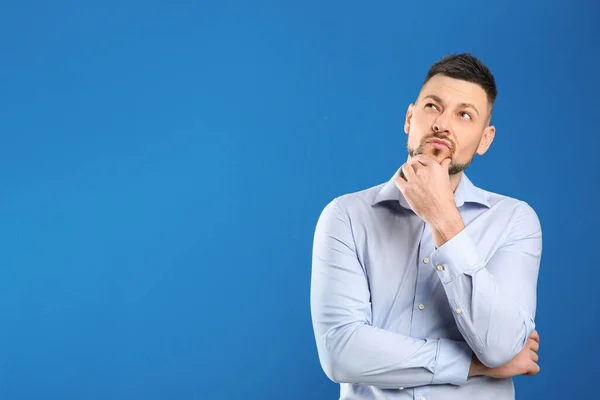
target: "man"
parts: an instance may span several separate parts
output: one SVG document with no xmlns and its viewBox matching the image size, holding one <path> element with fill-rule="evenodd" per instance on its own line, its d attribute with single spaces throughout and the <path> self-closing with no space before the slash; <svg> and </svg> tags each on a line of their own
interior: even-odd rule
<svg viewBox="0 0 600 400">
<path fill-rule="evenodd" d="M 536 212 L 525 202 L 478 188 L 470 182 L 464 171 L 476 154 L 484 155 L 494 139 L 495 129 L 490 123 L 497 91 L 494 78 L 487 67 L 470 54 L 445 56 L 431 67 L 415 103 L 408 106 L 404 128 L 407 138 L 408 159 L 387 183 L 334 198 L 322 211 L 315 230 L 311 287 L 311 309 L 318 352 L 323 369 L 330 379 L 340 384 L 340 399 L 506 400 L 515 398 L 512 376 L 534 375 L 539 372 L 538 359 L 539 337 L 535 329 L 536 291 L 542 246 L 541 228 Z"/>
</svg>

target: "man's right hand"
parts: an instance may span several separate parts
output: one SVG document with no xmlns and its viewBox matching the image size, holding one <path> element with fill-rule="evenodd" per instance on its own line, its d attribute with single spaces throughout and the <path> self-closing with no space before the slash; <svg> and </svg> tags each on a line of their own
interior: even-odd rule
<svg viewBox="0 0 600 400">
<path fill-rule="evenodd" d="M 484 375 L 496 378 L 509 378 L 519 375 L 532 376 L 537 374 L 541 370 L 538 364 L 539 336 L 538 332 L 534 331 L 528 339 L 526 344 L 522 350 L 511 361 L 504 365 L 496 368 L 489 368 L 484 365 L 474 356 L 470 371 L 468 376 Z"/>
</svg>

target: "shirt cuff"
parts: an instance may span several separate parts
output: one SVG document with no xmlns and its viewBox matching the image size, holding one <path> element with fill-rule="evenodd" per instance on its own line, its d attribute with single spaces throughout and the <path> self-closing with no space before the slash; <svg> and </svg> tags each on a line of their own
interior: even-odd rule
<svg viewBox="0 0 600 400">
<path fill-rule="evenodd" d="M 438 341 L 438 352 L 435 370 L 432 384 L 443 384 L 462 385 L 466 383 L 472 360 L 472 350 L 466 342 L 449 340 L 451 339 L 440 338 Z"/>
<path fill-rule="evenodd" d="M 463 274 L 471 275 L 483 265 L 480 261 L 476 247 L 468 233 L 466 228 L 465 228 L 439 248 L 432 252 L 430 258 L 434 267 L 438 271 L 440 278 L 444 284 L 448 283 L 454 280 L 459 276 Z"/>
</svg>

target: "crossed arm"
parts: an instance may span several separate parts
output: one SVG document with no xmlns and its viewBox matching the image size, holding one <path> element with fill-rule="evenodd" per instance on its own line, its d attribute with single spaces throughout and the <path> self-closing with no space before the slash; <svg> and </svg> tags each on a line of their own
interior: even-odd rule
<svg viewBox="0 0 600 400">
<path fill-rule="evenodd" d="M 455 321 L 465 340 L 457 341 L 446 339 L 417 339 L 372 326 L 370 295 L 365 273 L 358 259 L 348 217 L 335 199 L 322 212 L 315 231 L 311 285 L 311 309 L 317 348 L 323 369 L 329 378 L 336 382 L 355 383 L 376 386 L 383 389 L 434 384 L 449 384 L 460 385 L 466 382 L 474 355 L 488 368 L 503 366 L 519 353 L 534 330 L 535 294 L 541 251 L 541 231 L 537 217 L 531 208 L 523 203 L 519 209 L 510 238 L 485 265 L 481 262 L 467 226 L 433 252 L 430 257 L 442 283 L 454 312 Z"/>
</svg>

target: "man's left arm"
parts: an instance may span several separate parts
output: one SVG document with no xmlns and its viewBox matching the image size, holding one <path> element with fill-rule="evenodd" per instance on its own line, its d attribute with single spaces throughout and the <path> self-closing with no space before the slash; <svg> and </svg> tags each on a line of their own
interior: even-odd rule
<svg viewBox="0 0 600 400">
<path fill-rule="evenodd" d="M 504 365 L 521 351 L 535 327 L 536 298 L 537 282 L 542 250 L 542 234 L 539 220 L 533 209 L 526 203 L 520 202 L 514 213 L 514 219 L 506 241 L 486 263 L 482 259 L 482 255 L 478 253 L 471 227 L 464 225 L 461 218 L 430 223 L 437 247 L 430 258 L 448 297 L 456 323 L 465 340 L 470 346 L 479 360 L 485 365 L 492 368 Z"/>
</svg>

